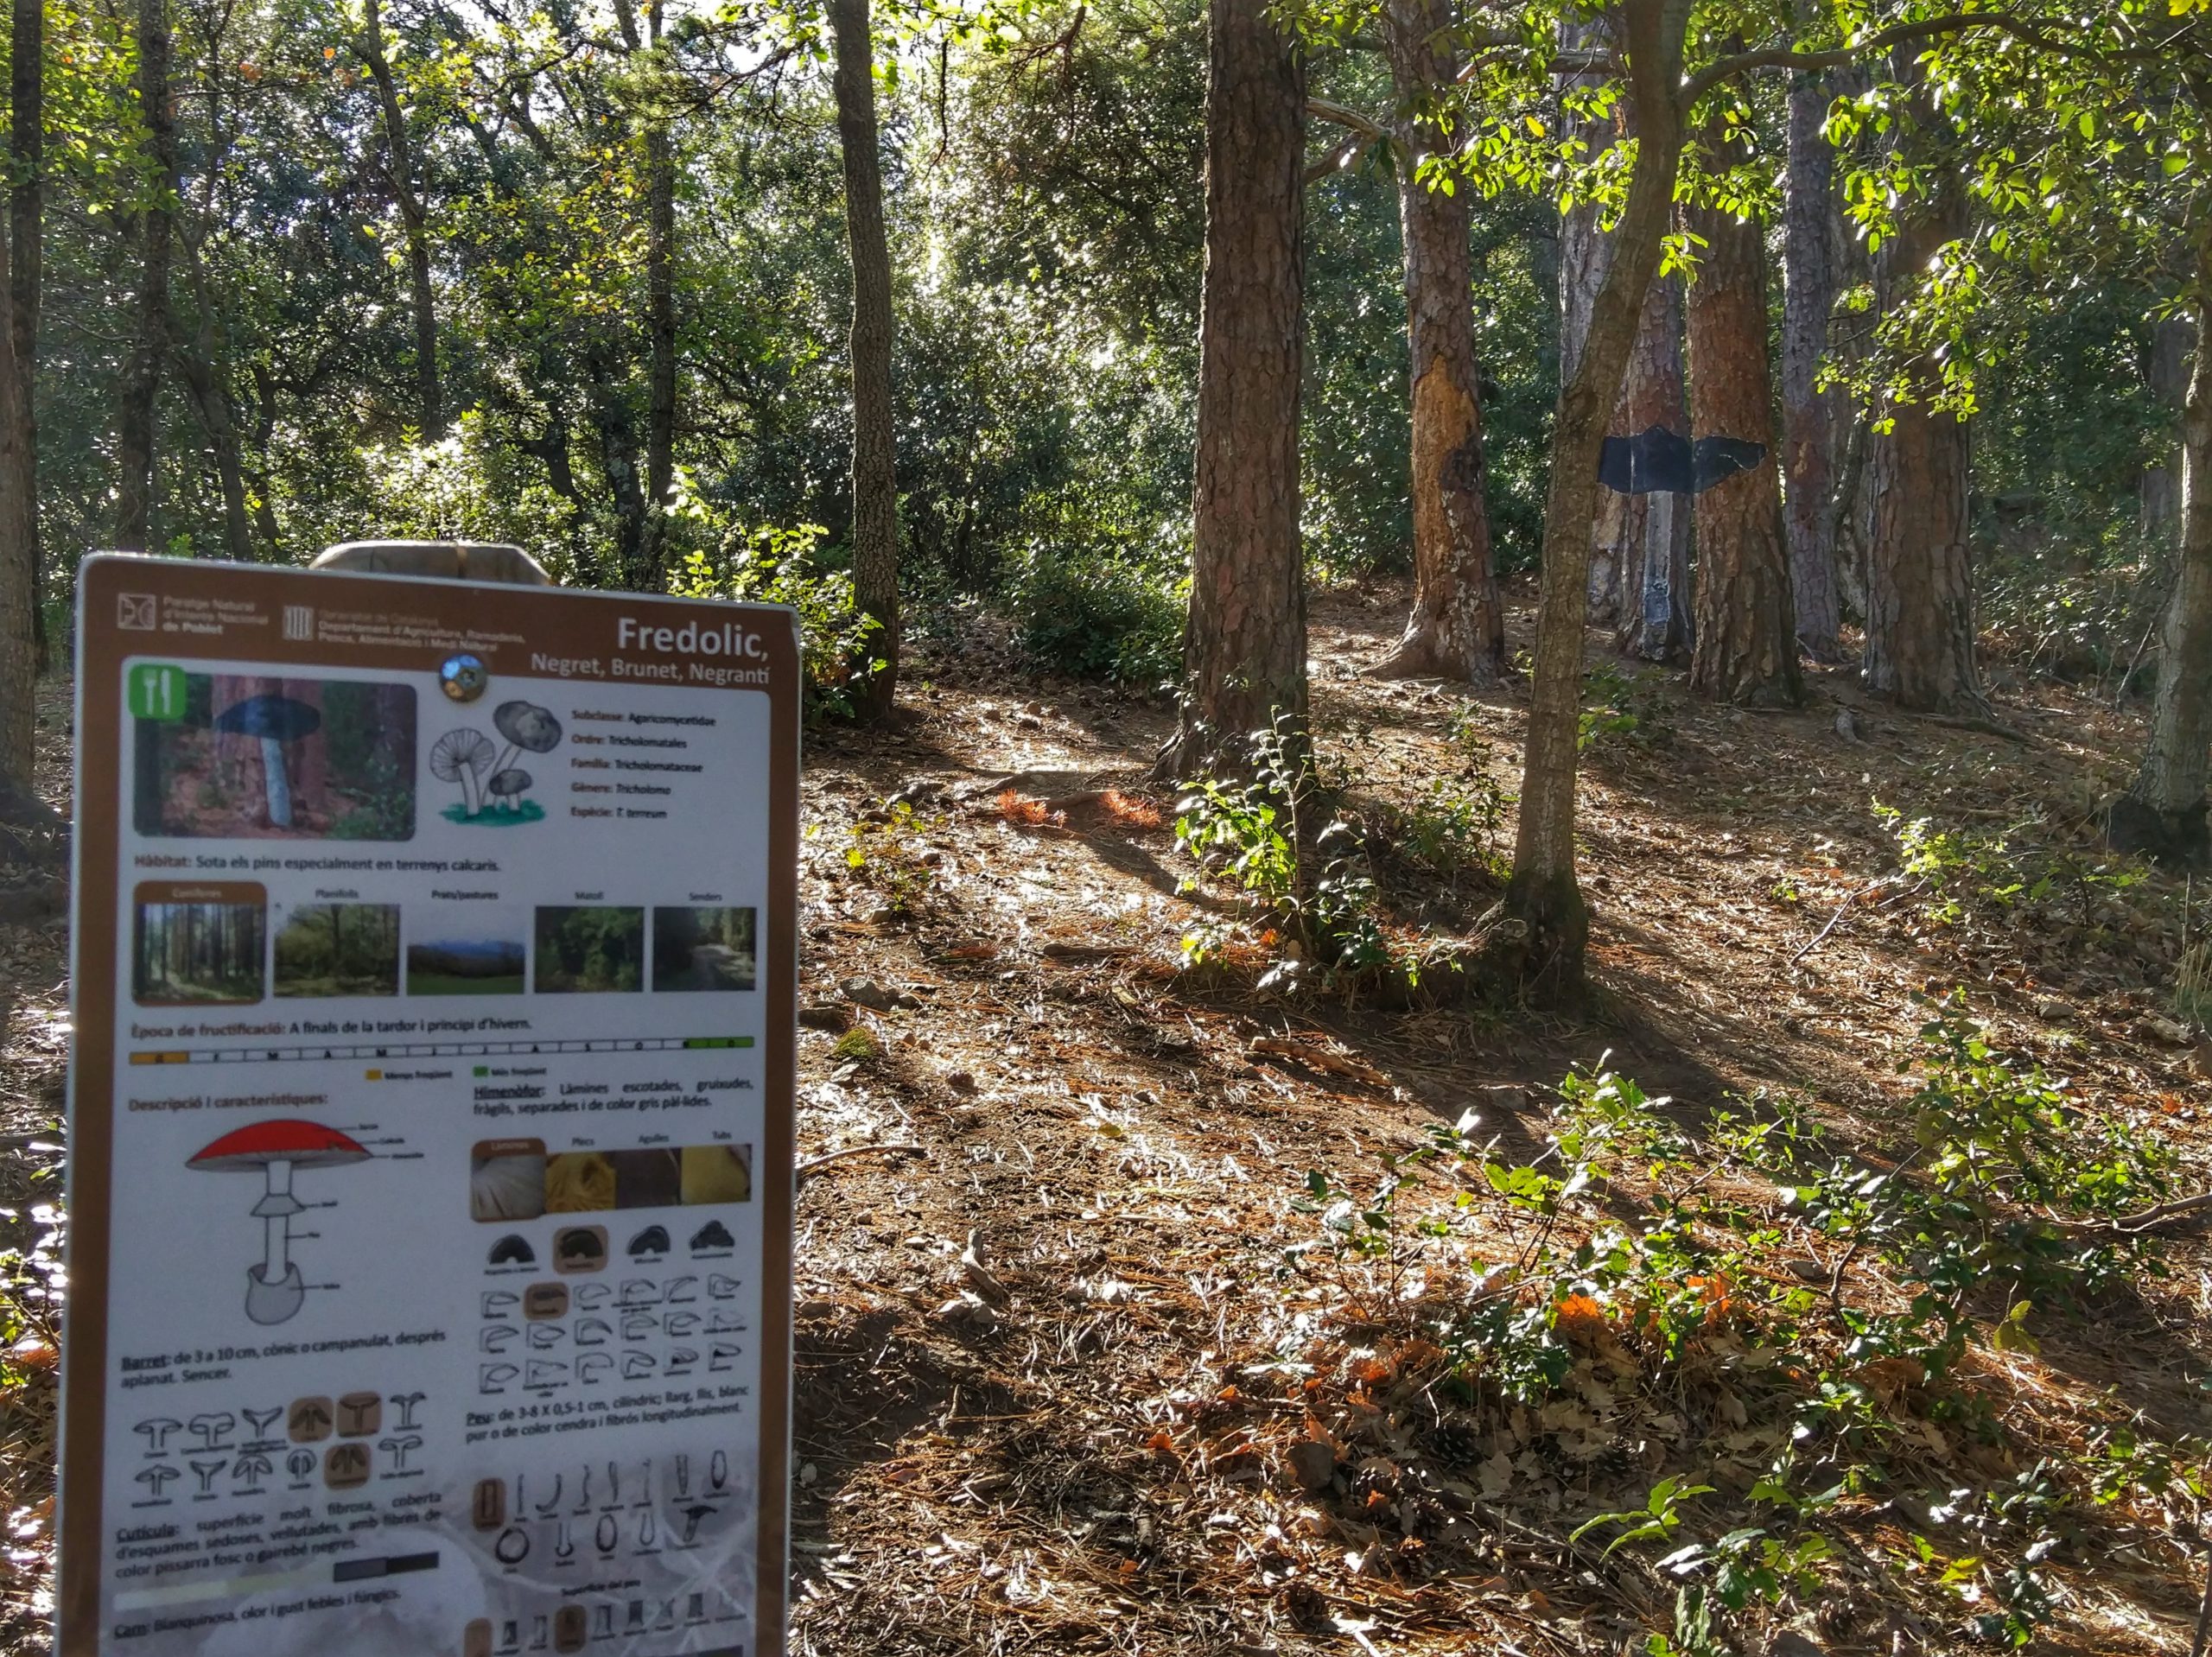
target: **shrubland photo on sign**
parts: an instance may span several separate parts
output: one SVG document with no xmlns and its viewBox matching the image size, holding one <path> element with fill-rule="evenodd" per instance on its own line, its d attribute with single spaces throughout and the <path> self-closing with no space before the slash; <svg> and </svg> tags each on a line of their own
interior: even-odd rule
<svg viewBox="0 0 2212 1657">
<path fill-rule="evenodd" d="M 582 1651 L 626 1657 L 773 1657 L 784 1643 L 799 663 L 792 616 L 779 608 L 107 556 L 81 570 L 70 1335 L 64 1377 L 58 1646 L 64 1657 L 505 1657 Z"/>
</svg>

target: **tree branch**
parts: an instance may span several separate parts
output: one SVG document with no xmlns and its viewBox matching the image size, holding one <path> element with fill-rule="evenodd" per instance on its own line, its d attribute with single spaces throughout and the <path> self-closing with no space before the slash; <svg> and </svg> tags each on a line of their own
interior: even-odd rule
<svg viewBox="0 0 2212 1657">
<path fill-rule="evenodd" d="M 1369 142 L 1379 142 L 1388 137 L 1387 130 L 1377 122 L 1348 107 L 1322 99 L 1308 98 L 1306 107 L 1308 115 L 1348 129 L 1364 136 Z"/>
<path fill-rule="evenodd" d="M 1365 132 L 1355 131 L 1324 157 L 1308 166 L 1304 175 L 1304 183 L 1310 187 L 1355 165 L 1371 144 L 1378 141 Z"/>
<path fill-rule="evenodd" d="M 2044 32 L 2037 24 L 2004 13 L 1956 13 L 1890 27 L 1847 47 L 1819 52 L 1801 52 L 1785 46 L 1745 51 L 1718 60 L 1684 81 L 1680 95 L 1685 110 L 1725 81 L 1753 71 L 1777 68 L 1810 72 L 1845 67 L 1892 47 L 1977 29 L 1995 29 L 2040 50 L 2060 54 L 2103 58 L 2112 55 L 2088 47 L 2069 43 Z"/>
</svg>

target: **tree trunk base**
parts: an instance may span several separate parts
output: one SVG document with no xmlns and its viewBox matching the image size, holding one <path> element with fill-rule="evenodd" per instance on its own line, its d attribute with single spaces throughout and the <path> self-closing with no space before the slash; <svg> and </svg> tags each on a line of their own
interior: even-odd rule
<svg viewBox="0 0 2212 1657">
<path fill-rule="evenodd" d="M 2115 795 L 2105 808 L 2105 839 L 2115 852 L 2142 855 L 2167 867 L 2203 868 L 2212 859 L 2212 822 L 2208 822 L 2208 804 L 2202 798 L 2183 810 L 2169 811 L 2147 803 L 2132 794 Z"/>
<path fill-rule="evenodd" d="M 1564 1006 L 1580 1003 L 1586 993 L 1586 961 L 1589 924 L 1588 909 L 1571 872 L 1541 881 L 1516 877 L 1509 886 L 1498 917 L 1487 930 L 1487 951 L 1497 970 L 1511 964 L 1524 996 L 1542 1004 Z"/>
<path fill-rule="evenodd" d="M 1480 650 L 1465 652 L 1450 650 L 1438 631 L 1411 628 L 1389 654 L 1362 670 L 1363 677 L 1386 680 L 1433 677 L 1478 686 L 1493 685 L 1499 677 L 1499 663 Z"/>
</svg>

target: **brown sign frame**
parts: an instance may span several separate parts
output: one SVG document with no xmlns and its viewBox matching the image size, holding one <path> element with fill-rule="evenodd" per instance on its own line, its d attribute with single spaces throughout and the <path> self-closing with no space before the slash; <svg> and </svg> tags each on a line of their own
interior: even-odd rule
<svg viewBox="0 0 2212 1657">
<path fill-rule="evenodd" d="M 456 651 L 477 655 L 492 674 L 605 682 L 603 676 L 549 671 L 531 657 L 573 664 L 613 654 L 619 616 L 651 606 L 655 627 L 678 631 L 689 619 L 727 642 L 728 624 L 753 620 L 766 686 L 728 686 L 728 692 L 771 697 L 769 884 L 761 930 L 764 1137 L 755 1157 L 754 1196 L 762 1214 L 759 1501 L 753 1653 L 775 1657 L 785 1653 L 791 1380 L 793 1136 L 802 665 L 795 613 L 785 608 L 653 595 L 101 554 L 87 557 L 79 568 L 71 985 L 73 1025 L 69 1093 L 69 1297 L 64 1346 L 57 1521 L 56 1657 L 98 1657 L 103 1535 L 109 1325 L 118 954 L 130 873 L 122 868 L 118 788 L 125 705 L 122 667 L 131 656 L 432 673 Z M 402 642 L 340 642 L 284 637 L 287 606 L 391 615 Z"/>
</svg>

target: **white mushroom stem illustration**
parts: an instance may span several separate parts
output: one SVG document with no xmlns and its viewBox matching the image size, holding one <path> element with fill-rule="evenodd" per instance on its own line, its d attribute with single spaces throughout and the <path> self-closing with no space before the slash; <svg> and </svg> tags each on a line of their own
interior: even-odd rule
<svg viewBox="0 0 2212 1657">
<path fill-rule="evenodd" d="M 261 1172 L 265 1178 L 265 1193 L 251 1212 L 264 1222 L 264 1258 L 248 1270 L 246 1311 L 253 1322 L 263 1324 L 281 1324 L 297 1313 L 305 1300 L 305 1284 L 297 1265 L 289 1259 L 290 1219 L 306 1208 L 291 1192 L 295 1169 L 334 1166 L 366 1159 L 371 1152 L 346 1134 L 319 1124 L 296 1120 L 280 1120 L 239 1129 L 206 1146 L 190 1160 L 189 1166 L 201 1171 Z"/>
<path fill-rule="evenodd" d="M 447 733 L 433 746 L 429 756 L 429 769 L 438 780 L 461 784 L 465 812 L 470 818 L 478 816 L 484 806 L 480 781 L 497 752 L 493 743 L 476 730 L 464 727 Z"/>
</svg>

